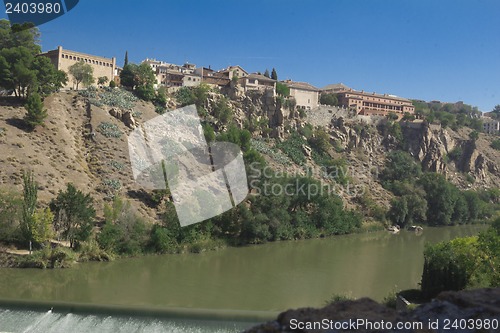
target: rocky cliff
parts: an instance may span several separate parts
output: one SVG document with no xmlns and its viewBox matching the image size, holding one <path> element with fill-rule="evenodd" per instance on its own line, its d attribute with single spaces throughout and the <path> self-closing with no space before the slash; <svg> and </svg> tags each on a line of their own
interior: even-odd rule
<svg viewBox="0 0 500 333">
<path fill-rule="evenodd" d="M 500 313 L 500 289 L 484 289 L 455 292 L 444 292 L 430 302 L 421 305 L 414 310 L 400 311 L 384 306 L 370 299 L 365 298 L 354 301 L 343 301 L 337 302 L 320 309 L 308 308 L 287 311 L 280 314 L 277 319 L 247 330 L 245 333 L 257 333 L 300 332 L 304 333 L 323 332 L 455 332 L 498 332 Z M 307 328 L 307 323 L 323 322 L 325 319 L 333 328 L 321 329 Z M 362 319 L 365 323 L 360 322 L 360 326 L 347 326 L 347 329 L 336 329 L 335 323 L 339 324 L 343 323 L 350 324 Z M 409 329 L 397 329 L 397 323 L 410 323 Z M 492 326 L 485 327 L 488 321 L 494 321 Z M 381 328 L 377 328 L 376 323 L 385 323 Z M 303 328 L 297 328 L 299 322 L 304 324 Z M 456 322 L 458 329 L 453 326 Z"/>
</svg>

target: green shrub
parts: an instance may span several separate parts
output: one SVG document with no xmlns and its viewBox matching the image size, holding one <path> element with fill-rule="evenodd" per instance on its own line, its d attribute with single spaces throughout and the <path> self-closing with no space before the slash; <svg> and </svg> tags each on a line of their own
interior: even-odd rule
<svg viewBox="0 0 500 333">
<path fill-rule="evenodd" d="M 22 268 L 39 268 L 43 269 L 48 268 L 69 268 L 76 262 L 77 256 L 71 249 L 62 247 L 57 247 L 53 249 L 49 248 L 44 248 L 43 250 L 37 251 L 30 255 L 26 256 L 20 260 L 19 266 Z"/>
<path fill-rule="evenodd" d="M 297 133 L 292 133 L 287 139 L 277 144 L 276 147 L 283 151 L 293 162 L 299 165 L 303 165 L 306 160 L 303 149 L 303 145 L 307 142 Z"/>
<path fill-rule="evenodd" d="M 492 148 L 496 150 L 500 150 L 500 139 L 496 139 L 492 141 L 491 146 Z"/>
<path fill-rule="evenodd" d="M 98 131 L 106 137 L 109 138 L 120 138 L 123 134 L 119 129 L 117 125 L 107 122 L 103 122 L 98 125 L 97 130 Z"/>
</svg>

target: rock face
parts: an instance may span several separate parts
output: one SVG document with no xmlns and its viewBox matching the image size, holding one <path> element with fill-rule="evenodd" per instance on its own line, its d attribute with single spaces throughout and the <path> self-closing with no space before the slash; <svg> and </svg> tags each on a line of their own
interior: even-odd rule
<svg viewBox="0 0 500 333">
<path fill-rule="evenodd" d="M 306 308 L 295 310 L 291 310 L 281 313 L 276 320 L 249 329 L 244 333 L 313 332 L 451 332 L 499 332 L 493 326 L 488 329 L 452 329 L 453 320 L 466 320 L 473 319 L 475 323 L 479 323 L 478 319 L 493 319 L 500 320 L 500 289 L 496 289 L 483 289 L 455 292 L 444 292 L 435 299 L 418 307 L 412 311 L 404 312 L 399 312 L 379 304 L 372 300 L 365 298 L 354 301 L 345 301 L 337 302 L 320 309 Z M 298 322 L 320 322 L 326 319 L 334 322 L 352 322 L 360 319 L 374 323 L 383 321 L 387 324 L 381 329 L 376 329 L 367 325 L 360 326 L 355 329 L 339 330 L 333 325 L 333 329 L 296 328 Z M 399 330 L 395 328 L 397 322 L 421 322 L 422 329 L 413 329 Z M 450 321 L 450 329 L 445 329 L 446 320 Z M 392 323 L 393 329 L 388 329 L 388 322 Z M 438 323 L 438 328 L 433 324 Z"/>
<path fill-rule="evenodd" d="M 137 125 L 135 120 L 130 110 L 124 111 L 120 109 L 116 108 L 113 108 L 109 110 L 109 114 L 116 118 L 117 119 L 123 121 L 124 124 L 128 127 L 132 129 L 135 129 Z"/>
</svg>

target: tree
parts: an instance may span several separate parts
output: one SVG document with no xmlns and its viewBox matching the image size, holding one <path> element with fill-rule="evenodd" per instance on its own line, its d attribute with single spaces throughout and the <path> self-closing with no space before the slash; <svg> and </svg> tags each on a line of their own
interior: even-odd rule
<svg viewBox="0 0 500 333">
<path fill-rule="evenodd" d="M 270 78 L 270 74 L 268 69 L 266 69 L 263 75 L 266 77 Z"/>
<path fill-rule="evenodd" d="M 135 84 L 135 77 L 137 69 L 137 65 L 135 64 L 126 64 L 120 74 L 120 81 L 122 86 L 133 89 Z"/>
<path fill-rule="evenodd" d="M 33 61 L 32 68 L 36 73 L 37 87 L 37 91 L 43 96 L 47 96 L 58 91 L 66 85 L 68 79 L 67 75 L 64 71 L 58 70 L 55 67 L 52 63 L 49 58 L 41 56 L 37 56 Z"/>
<path fill-rule="evenodd" d="M 98 80 L 98 85 L 102 86 L 106 84 L 109 80 L 107 76 L 102 76 L 104 77 L 99 77 Z"/>
<path fill-rule="evenodd" d="M 27 110 L 27 114 L 25 115 L 24 120 L 32 129 L 39 125 L 43 125 L 44 121 L 47 116 L 47 111 L 44 107 L 43 103 L 39 94 L 34 92 L 29 95 L 26 101 L 25 108 Z"/>
<path fill-rule="evenodd" d="M 49 241 L 53 235 L 52 225 L 54 218 L 53 214 L 48 207 L 44 209 L 37 209 L 33 215 L 33 239 L 37 244 L 41 244 L 45 243 Z"/>
<path fill-rule="evenodd" d="M 279 82 L 277 82 L 276 85 L 276 93 L 281 96 L 286 97 L 288 97 L 290 94 L 290 89 L 286 84 Z"/>
<path fill-rule="evenodd" d="M 23 240 L 29 244 L 30 254 L 32 249 L 32 243 L 35 237 L 35 223 L 34 214 L 36 209 L 37 201 L 37 194 L 38 184 L 35 182 L 33 174 L 31 171 L 23 172 L 23 205 L 22 218 L 20 227 Z"/>
<path fill-rule="evenodd" d="M 124 61 L 124 67 L 127 66 L 129 62 L 128 57 L 128 51 L 126 51 Z"/>
<path fill-rule="evenodd" d="M 469 138 L 473 141 L 474 141 L 474 142 L 478 140 L 479 136 L 479 135 L 478 131 L 474 130 L 469 134 Z"/>
<path fill-rule="evenodd" d="M 76 63 L 69 67 L 69 73 L 73 76 L 73 80 L 76 85 L 76 90 L 80 89 L 79 88 L 79 84 L 81 83 L 86 86 L 87 86 L 91 85 L 94 81 L 93 73 L 93 69 L 91 65 L 87 64 L 82 61 L 78 61 L 80 62 Z"/>
<path fill-rule="evenodd" d="M 278 76 L 276 71 L 275 68 L 273 68 L 271 74 L 271 79 L 278 81 L 276 80 L 278 80 Z"/>
<path fill-rule="evenodd" d="M 329 93 L 325 94 L 321 94 L 320 99 L 320 104 L 325 105 L 334 106 L 338 105 L 338 100 L 335 94 L 332 94 Z"/>
<path fill-rule="evenodd" d="M 385 165 L 385 169 L 381 172 L 381 177 L 385 182 L 389 182 L 397 180 L 407 180 L 411 181 L 414 180 L 420 176 L 422 172 L 421 167 L 410 154 L 399 150 L 389 152 L 388 158 Z"/>
<path fill-rule="evenodd" d="M 454 185 L 448 182 L 444 176 L 434 173 L 425 173 L 419 181 L 422 186 L 426 194 L 426 199 L 428 204 L 427 219 L 428 223 L 432 225 L 451 225 L 456 223 L 452 218 L 455 211 L 455 207 L 460 193 Z"/>
<path fill-rule="evenodd" d="M 50 204 L 51 210 L 55 212 L 55 218 L 56 224 L 55 229 L 66 239 L 70 241 L 70 247 L 73 248 L 76 242 L 81 242 L 87 240 L 90 236 L 93 227 L 93 223 L 96 213 L 93 204 L 93 200 L 91 196 L 76 189 L 73 184 L 68 184 L 66 191 L 59 191 L 58 195 Z"/>
</svg>

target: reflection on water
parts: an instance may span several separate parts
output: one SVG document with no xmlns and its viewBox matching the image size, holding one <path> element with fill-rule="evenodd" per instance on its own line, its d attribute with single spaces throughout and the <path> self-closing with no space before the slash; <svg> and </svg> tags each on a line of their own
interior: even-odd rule
<svg viewBox="0 0 500 333">
<path fill-rule="evenodd" d="M 272 243 L 258 246 L 235 248 L 200 254 L 153 256 L 119 260 L 109 263 L 97 263 L 79 264 L 75 268 L 62 270 L 34 270 L 6 269 L 0 270 L 0 298 L 13 299 L 125 305 L 139 307 L 143 306 L 162 307 L 276 311 L 305 306 L 320 306 L 334 294 L 349 294 L 354 297 L 368 296 L 380 300 L 394 289 L 417 288 L 421 277 L 425 244 L 478 233 L 482 226 L 460 226 L 462 227 L 428 228 L 419 236 L 412 232 L 403 231 L 397 235 L 382 232 L 334 237 L 325 239 Z"/>
<path fill-rule="evenodd" d="M 25 333 L 23 332 L 36 333 L 66 333 L 70 332 L 75 333 L 87 333 L 94 332 L 117 333 L 121 332 L 126 333 L 134 332 L 161 333 L 167 332 L 172 333 L 228 333 L 239 332 L 253 325 L 249 323 L 229 323 L 213 321 L 175 320 L 144 318 L 118 317 L 89 315 L 85 316 L 72 314 L 61 314 L 49 312 L 18 311 L 6 310 L 0 309 L 0 332 Z"/>
</svg>

